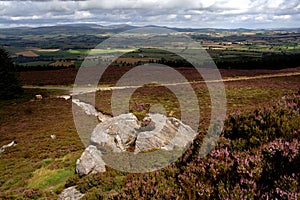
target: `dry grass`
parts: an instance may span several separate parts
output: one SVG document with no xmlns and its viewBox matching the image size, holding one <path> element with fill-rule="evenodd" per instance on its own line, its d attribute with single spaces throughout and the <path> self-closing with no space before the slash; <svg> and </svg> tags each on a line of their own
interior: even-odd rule
<svg viewBox="0 0 300 200">
<path fill-rule="evenodd" d="M 24 51 L 22 52 L 17 52 L 16 55 L 21 56 L 19 55 L 26 57 L 39 57 L 39 55 L 31 51 Z"/>
<path fill-rule="evenodd" d="M 54 62 L 49 64 L 49 66 L 60 67 L 60 66 L 67 67 L 74 66 L 75 62 L 76 61 L 56 61 Z"/>
<path fill-rule="evenodd" d="M 35 49 L 36 51 L 41 52 L 56 52 L 60 50 L 61 49 Z"/>
<path fill-rule="evenodd" d="M 154 58 L 119 58 L 115 61 L 118 63 L 122 63 L 123 62 L 131 64 L 134 64 L 138 62 L 149 62 L 150 60 L 154 61 L 158 60 Z"/>
<path fill-rule="evenodd" d="M 27 188 L 33 186 L 34 179 L 42 182 L 46 182 L 42 188 L 44 192 L 48 191 L 50 195 L 55 195 L 54 193 L 63 183 L 73 170 L 76 159 L 79 157 L 84 147 L 80 140 L 73 123 L 71 108 L 71 100 L 67 101 L 59 99 L 51 99 L 46 97 L 41 101 L 28 100 L 28 97 L 24 102 L 14 103 L 6 102 L 0 109 L 1 116 L 0 121 L 0 145 L 4 145 L 14 140 L 18 142 L 18 145 L 9 149 L 0 155 L 1 159 L 0 166 L 0 199 L 4 196 L 22 196 L 19 190 L 13 190 L 16 188 Z M 49 179 L 49 172 L 55 174 L 58 182 L 53 185 Z M 57 139 L 53 140 L 50 137 L 51 134 L 55 134 Z M 43 166 L 45 159 L 51 161 L 47 165 Z M 32 91 L 32 99 L 36 92 L 40 93 L 40 91 Z"/>
</svg>

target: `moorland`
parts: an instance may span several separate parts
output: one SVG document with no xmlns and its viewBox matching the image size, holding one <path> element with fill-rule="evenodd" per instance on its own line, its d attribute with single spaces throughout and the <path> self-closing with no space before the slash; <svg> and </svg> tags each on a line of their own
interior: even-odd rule
<svg viewBox="0 0 300 200">
<path fill-rule="evenodd" d="M 84 199 L 243 199 L 298 199 L 300 194 L 300 175 L 299 168 L 300 158 L 299 143 L 300 123 L 299 119 L 300 105 L 300 29 L 271 30 L 225 29 L 175 29 L 181 34 L 188 35 L 201 44 L 215 62 L 223 78 L 226 92 L 227 108 L 225 126 L 215 148 L 204 158 L 199 157 L 199 148 L 208 129 L 211 105 L 209 93 L 205 83 L 190 65 L 175 55 L 149 48 L 139 49 L 94 49 L 95 46 L 116 33 L 134 28 L 130 26 L 115 26 L 107 27 L 92 24 L 88 25 L 0 29 L 0 45 L 9 52 L 23 85 L 24 93 L 21 98 L 0 101 L 0 147 L 13 141 L 19 142 L 15 147 L 9 148 L 0 154 L 0 199 L 56 199 L 63 189 L 76 185 L 79 191 L 85 194 Z M 138 65 L 150 62 L 169 65 L 185 76 L 191 83 L 199 102 L 200 112 L 198 135 L 191 146 L 180 159 L 163 170 L 141 174 L 132 174 L 108 168 L 106 172 L 79 177 L 75 172 L 75 164 L 85 147 L 78 136 L 73 120 L 71 99 L 67 100 L 56 97 L 65 94 L 70 94 L 78 70 L 87 55 L 99 55 L 112 62 L 100 83 L 100 87 L 113 87 L 123 74 Z M 137 89 L 132 96 L 131 102 L 140 103 L 161 104 L 166 108 L 167 114 L 180 118 L 180 109 L 175 96 L 165 86 L 150 84 Z M 96 110 L 111 116 L 111 98 L 112 90 L 98 90 L 96 94 Z M 42 94 L 43 100 L 36 100 L 35 94 Z M 123 56 L 115 60 L 110 59 L 122 52 Z M 56 139 L 51 138 L 52 133 L 56 135 Z"/>
</svg>

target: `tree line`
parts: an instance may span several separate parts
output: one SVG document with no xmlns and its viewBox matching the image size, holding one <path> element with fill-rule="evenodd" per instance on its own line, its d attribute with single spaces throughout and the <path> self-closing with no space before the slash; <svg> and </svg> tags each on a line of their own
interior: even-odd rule
<svg viewBox="0 0 300 200">
<path fill-rule="evenodd" d="M 12 62 L 8 53 L 6 50 L 0 47 L 0 95 L 0 99 L 10 99 L 17 98 L 21 96 L 22 96 L 23 92 L 22 86 L 16 69 L 16 65 Z"/>
<path fill-rule="evenodd" d="M 268 54 L 261 57 L 257 58 L 242 56 L 234 59 L 218 58 L 213 59 L 216 65 L 220 69 L 243 69 L 247 70 L 254 69 L 278 69 L 298 67 L 300 66 L 300 54 Z M 117 60 L 110 65 L 117 66 L 130 66 L 132 67 L 148 63 L 156 63 L 166 65 L 172 67 L 193 67 L 193 64 L 179 57 L 176 59 L 167 59 L 163 57 L 155 60 L 133 62 L 119 61 Z M 194 66 L 198 67 L 207 67 L 208 63 L 204 61 L 203 63 L 199 63 Z"/>
</svg>

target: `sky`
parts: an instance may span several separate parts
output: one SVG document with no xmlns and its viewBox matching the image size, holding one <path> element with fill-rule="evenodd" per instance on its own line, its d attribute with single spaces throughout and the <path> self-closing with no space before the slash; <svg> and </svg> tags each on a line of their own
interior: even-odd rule
<svg viewBox="0 0 300 200">
<path fill-rule="evenodd" d="M 127 24 L 136 26 L 155 25 L 172 27 L 207 28 L 248 28 L 252 29 L 269 28 L 300 28 L 300 0 L 199 0 L 100 0 L 18 0 L 0 0 L 0 28 L 16 27 L 23 26 L 33 26 L 31 27 L 83 23 L 93 23 L 101 25 Z"/>
</svg>

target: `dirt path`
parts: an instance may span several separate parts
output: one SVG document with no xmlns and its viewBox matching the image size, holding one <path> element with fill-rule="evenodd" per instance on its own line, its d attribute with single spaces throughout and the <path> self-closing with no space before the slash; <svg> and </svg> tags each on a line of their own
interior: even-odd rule
<svg viewBox="0 0 300 200">
<path fill-rule="evenodd" d="M 24 85 L 23 88 L 28 89 L 40 89 L 55 90 L 64 90 L 68 91 L 72 90 L 73 86 L 65 86 L 61 85 L 57 86 L 48 86 L 50 85 L 42 86 L 38 86 L 28 85 Z"/>
<path fill-rule="evenodd" d="M 96 89 L 92 87 L 84 87 L 76 88 L 74 91 L 72 86 L 23 86 L 23 88 L 33 88 L 40 89 L 59 90 L 63 90 L 67 91 L 70 95 L 74 95 L 93 92 L 97 91 L 114 90 L 119 90 L 133 88 L 133 89 L 141 87 L 139 86 L 127 86 L 107 87 L 101 87 L 101 86 Z M 292 72 L 276 74 L 269 74 L 253 76 L 247 77 L 249 76 L 244 76 L 232 78 L 227 78 L 219 80 L 201 81 L 197 81 L 192 83 L 211 83 L 226 82 L 241 81 L 259 79 L 273 78 L 284 77 L 296 76 L 300 76 L 300 71 L 298 72 Z M 174 86 L 179 85 L 190 84 L 190 82 L 181 82 L 183 83 L 179 83 L 161 84 L 164 86 Z"/>
</svg>

